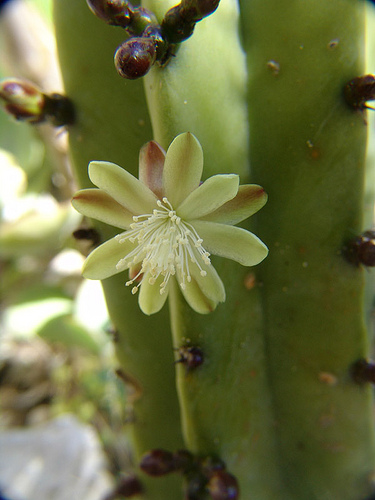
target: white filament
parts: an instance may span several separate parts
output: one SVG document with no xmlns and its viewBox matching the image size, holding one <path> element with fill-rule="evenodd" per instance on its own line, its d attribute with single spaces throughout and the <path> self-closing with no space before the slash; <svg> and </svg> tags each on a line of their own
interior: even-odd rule
<svg viewBox="0 0 375 500">
<path fill-rule="evenodd" d="M 130 226 L 130 230 L 116 237 L 120 244 L 128 240 L 138 244 L 134 249 L 117 263 L 116 268 L 122 270 L 140 265 L 140 269 L 136 276 L 127 282 L 126 286 L 133 285 L 137 280 L 142 279 L 132 289 L 133 294 L 137 292 L 142 282 L 144 273 L 149 272 L 149 283 L 154 284 L 160 276 L 164 278 L 160 285 L 160 294 L 164 293 L 170 277 L 175 275 L 177 269 L 181 277 L 180 285 L 183 290 L 187 283 L 191 282 L 191 275 L 190 268 L 192 264 L 198 267 L 201 276 L 206 276 L 206 271 L 202 268 L 202 264 L 210 265 L 210 255 L 202 246 L 203 242 L 192 225 L 182 220 L 176 213 L 166 197 L 157 201 L 158 209 L 154 209 L 152 214 L 146 214 L 132 217 L 134 221 Z"/>
</svg>

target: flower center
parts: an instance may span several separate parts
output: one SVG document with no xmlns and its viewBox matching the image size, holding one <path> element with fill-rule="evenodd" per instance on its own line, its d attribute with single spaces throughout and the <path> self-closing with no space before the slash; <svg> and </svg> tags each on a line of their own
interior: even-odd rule
<svg viewBox="0 0 375 500">
<path fill-rule="evenodd" d="M 180 280 L 180 285 L 184 290 L 187 282 L 191 282 L 191 275 L 190 264 L 197 265 L 201 276 L 206 276 L 206 271 L 202 268 L 202 264 L 210 265 L 210 255 L 202 246 L 203 242 L 192 225 L 181 220 L 166 197 L 157 201 L 158 209 L 154 209 L 152 214 L 146 214 L 133 217 L 134 222 L 130 226 L 130 230 L 117 236 L 119 244 L 128 240 L 138 245 L 133 250 L 117 263 L 116 268 L 120 270 L 135 267 L 141 263 L 139 272 L 127 282 L 126 286 L 132 285 L 143 275 L 148 272 L 149 276 L 148 280 L 150 284 L 154 284 L 160 276 L 164 277 L 160 285 L 160 294 L 164 293 L 170 277 L 178 273 Z M 143 280 L 143 276 L 141 281 L 132 288 L 132 294 L 137 292 Z"/>
</svg>

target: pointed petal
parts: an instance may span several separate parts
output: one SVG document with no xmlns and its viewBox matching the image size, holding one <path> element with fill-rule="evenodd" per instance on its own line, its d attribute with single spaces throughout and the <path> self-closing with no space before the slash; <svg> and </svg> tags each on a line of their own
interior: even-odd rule
<svg viewBox="0 0 375 500">
<path fill-rule="evenodd" d="M 123 269 L 118 270 L 116 267 L 117 263 L 129 253 L 133 250 L 136 244 L 132 243 L 128 240 L 120 244 L 116 237 L 115 237 L 102 244 L 91 252 L 84 263 L 82 273 L 85 278 L 96 280 L 101 280 L 109 277 L 123 271 Z"/>
<path fill-rule="evenodd" d="M 133 221 L 133 216 L 134 214 L 115 201 L 115 200 L 102 189 L 86 189 L 78 191 L 74 196 L 72 200 L 72 204 L 75 209 L 83 215 L 122 229 L 128 229 Z"/>
<path fill-rule="evenodd" d="M 159 312 L 164 305 L 168 296 L 169 288 L 169 282 L 166 286 L 165 292 L 162 294 L 160 294 L 160 284 L 164 281 L 164 276 L 159 276 L 155 283 L 151 285 L 148 280 L 151 274 L 147 273 L 144 276 L 142 283 L 140 287 L 139 298 L 139 305 L 141 309 L 144 314 L 149 315 Z"/>
<path fill-rule="evenodd" d="M 246 219 L 251 216 L 263 207 L 267 201 L 268 196 L 262 187 L 257 185 L 250 184 L 248 185 L 241 185 L 236 196 L 214 211 L 202 217 L 202 220 L 227 224 L 234 225 Z"/>
<path fill-rule="evenodd" d="M 185 299 L 191 308 L 196 312 L 202 314 L 207 314 L 215 310 L 217 302 L 210 299 L 203 293 L 196 281 L 194 279 L 183 288 L 180 285 L 180 289 Z M 176 278 L 180 281 L 179 277 Z"/>
<path fill-rule="evenodd" d="M 245 266 L 253 266 L 261 262 L 268 255 L 268 249 L 264 243 L 256 236 L 252 233 L 244 229 L 228 225 L 203 221 L 194 221 L 192 225 L 203 240 L 202 246 L 212 254 L 224 257 L 235 261 Z"/>
<path fill-rule="evenodd" d="M 203 152 L 200 144 L 193 134 L 189 133 L 184 133 L 177 136 L 170 145 L 166 154 L 163 176 L 164 193 L 173 207 L 177 207 L 192 191 L 198 187 L 202 175 L 203 167 Z"/>
<path fill-rule="evenodd" d="M 209 178 L 189 195 L 176 210 L 178 214 L 182 219 L 187 220 L 198 219 L 208 214 L 235 197 L 238 191 L 239 183 L 239 176 L 234 174 L 223 175 L 219 174 Z"/>
<path fill-rule="evenodd" d="M 198 267 L 198 266 L 192 264 L 190 267 L 191 276 L 197 284 L 205 296 L 216 303 L 219 302 L 225 302 L 225 290 L 224 285 L 216 271 L 213 265 L 207 265 L 205 264 L 201 265 L 202 269 L 207 272 L 206 276 L 202 276 Z M 189 287 L 189 284 L 185 285 Z"/>
<path fill-rule="evenodd" d="M 164 163 L 166 154 L 162 147 L 156 141 L 150 141 L 141 148 L 139 158 L 139 180 L 144 184 L 161 200 L 164 195 L 163 190 L 162 179 Z"/>
<path fill-rule="evenodd" d="M 89 176 L 92 182 L 110 195 L 119 203 L 129 210 L 137 215 L 151 213 L 156 206 L 157 199 L 152 191 L 135 177 L 119 166 L 113 163 L 103 161 L 99 162 L 94 161 L 89 164 Z"/>
</svg>

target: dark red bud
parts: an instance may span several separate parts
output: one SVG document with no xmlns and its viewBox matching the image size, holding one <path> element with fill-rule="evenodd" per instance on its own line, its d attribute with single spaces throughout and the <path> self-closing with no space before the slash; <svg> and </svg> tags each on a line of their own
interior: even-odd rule
<svg viewBox="0 0 375 500">
<path fill-rule="evenodd" d="M 145 75 L 154 63 L 156 59 L 156 50 L 154 42 L 152 38 L 133 37 L 128 40 L 118 47 L 114 56 L 115 66 L 120 76 L 129 79 L 136 79 Z"/>
<path fill-rule="evenodd" d="M 239 497 L 239 487 L 236 478 L 232 475 L 225 471 L 217 471 L 212 475 L 207 484 L 207 490 L 213 500 L 237 500 Z"/>
<path fill-rule="evenodd" d="M 116 26 L 120 26 L 126 28 L 130 24 L 131 20 L 131 9 L 126 0 L 86 0 L 87 3 L 91 11 L 99 18 L 104 21 L 108 24 Z"/>
<path fill-rule="evenodd" d="M 39 88 L 29 81 L 13 78 L 0 80 L 0 97 L 4 102 L 4 106 L 7 112 L 12 115 L 18 120 L 26 121 L 30 123 L 39 123 L 45 120 L 44 108 L 45 104 L 45 96 Z"/>
<path fill-rule="evenodd" d="M 360 76 L 353 79 L 345 85 L 344 90 L 344 97 L 346 101 L 351 107 L 359 110 L 363 110 L 367 108 L 366 102 L 368 101 L 375 100 L 375 76 L 371 74 Z"/>
<path fill-rule="evenodd" d="M 146 453 L 142 458 L 140 463 L 140 467 L 142 471 L 151 476 L 155 476 L 156 477 L 165 475 L 170 473 L 176 471 L 176 466 L 174 457 L 172 453 L 168 451 L 160 449 L 155 449 Z"/>
<path fill-rule="evenodd" d="M 179 43 L 189 38 L 193 33 L 196 23 L 190 19 L 187 19 L 184 15 L 184 10 L 181 4 L 179 4 L 168 11 L 165 16 L 161 24 L 162 36 L 170 43 Z"/>
<path fill-rule="evenodd" d="M 185 17 L 193 21 L 198 21 L 207 16 L 213 13 L 217 8 L 219 4 L 220 0 L 182 0 L 181 4 L 185 12 L 186 12 Z"/>
<path fill-rule="evenodd" d="M 11 78 L 0 81 L 0 99 L 4 100 L 6 111 L 11 114 L 18 120 L 26 121 L 32 124 L 37 124 L 48 120 L 55 126 L 69 125 L 73 123 L 75 118 L 75 114 L 74 107 L 71 101 L 65 96 L 55 93 L 48 95 L 44 93 L 34 84 L 25 80 Z"/>
</svg>

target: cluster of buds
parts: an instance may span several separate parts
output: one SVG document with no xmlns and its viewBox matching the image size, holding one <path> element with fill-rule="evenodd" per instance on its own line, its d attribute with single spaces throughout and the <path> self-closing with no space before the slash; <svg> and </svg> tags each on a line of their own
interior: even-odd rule
<svg viewBox="0 0 375 500">
<path fill-rule="evenodd" d="M 72 103 L 67 97 L 57 93 L 47 94 L 43 93 L 38 87 L 29 81 L 14 78 L 10 78 L 0 81 L 0 97 L 5 103 L 5 110 L 15 118 L 21 121 L 25 121 L 32 124 L 39 124 L 48 121 L 57 127 L 74 123 L 74 108 Z"/>
<path fill-rule="evenodd" d="M 203 458 L 195 457 L 187 450 L 179 450 L 174 453 L 160 449 L 154 449 L 144 455 L 140 463 L 140 467 L 142 471 L 151 476 L 158 477 L 175 472 L 180 472 L 184 477 L 186 481 L 185 496 L 185 500 L 203 500 L 208 496 L 214 500 L 237 500 L 239 497 L 239 488 L 238 483 L 235 477 L 227 471 L 224 462 L 220 459 L 215 457 L 209 456 Z"/>
<path fill-rule="evenodd" d="M 196 23 L 216 10 L 220 0 L 182 0 L 180 4 L 169 10 L 159 25 L 155 15 L 148 9 L 141 7 L 135 7 L 125 0 L 86 0 L 91 11 L 98 17 L 110 25 L 124 28 L 131 37 L 121 44 L 117 49 L 114 56 L 115 66 L 120 76 L 129 79 L 136 79 L 145 75 L 156 61 L 162 66 L 167 63 L 176 50 L 176 44 L 180 43 L 192 35 Z"/>
</svg>

